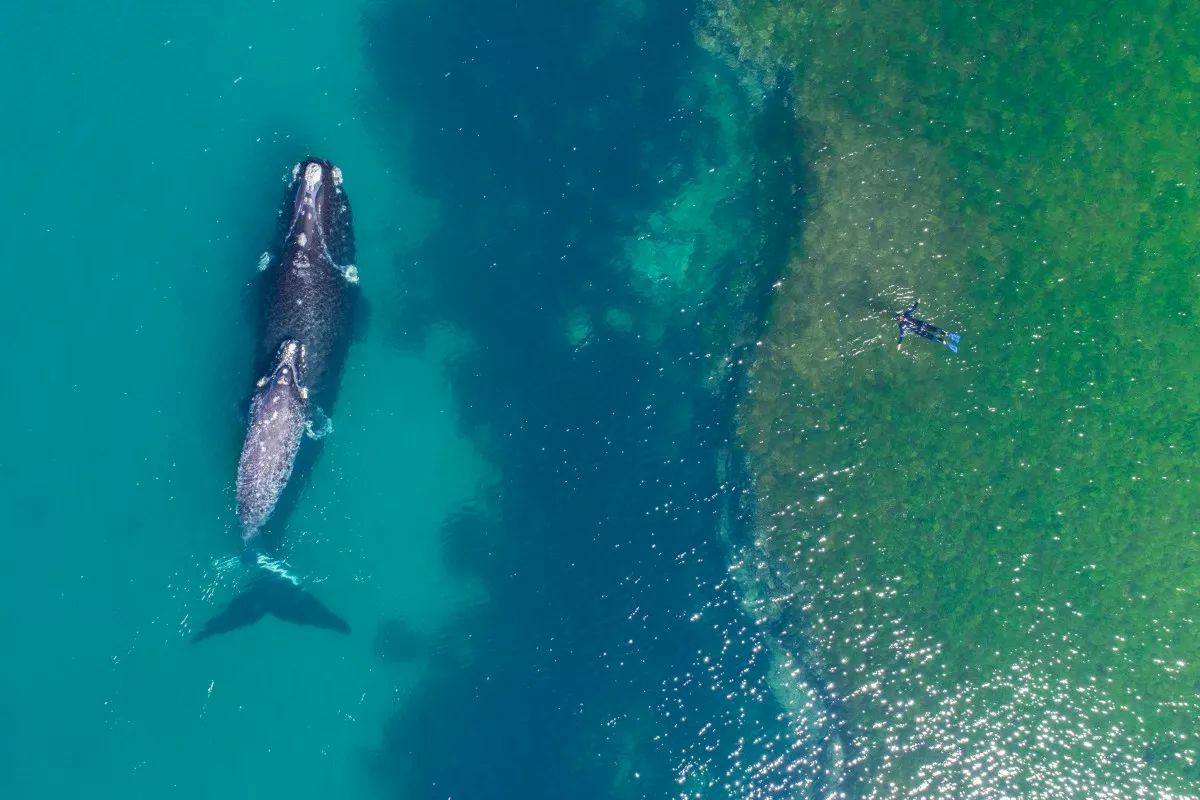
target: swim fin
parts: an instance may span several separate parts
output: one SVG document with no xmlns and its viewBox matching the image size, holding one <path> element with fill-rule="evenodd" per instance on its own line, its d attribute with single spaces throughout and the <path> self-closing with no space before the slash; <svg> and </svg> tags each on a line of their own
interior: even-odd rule
<svg viewBox="0 0 1200 800">
<path fill-rule="evenodd" d="M 947 346 L 952 352 L 957 353 L 958 349 L 957 345 L 951 341 L 952 342 L 947 342 Z"/>
<path fill-rule="evenodd" d="M 951 342 L 957 344 L 960 340 L 960 335 L 956 333 L 948 333 L 948 337 Z"/>
</svg>

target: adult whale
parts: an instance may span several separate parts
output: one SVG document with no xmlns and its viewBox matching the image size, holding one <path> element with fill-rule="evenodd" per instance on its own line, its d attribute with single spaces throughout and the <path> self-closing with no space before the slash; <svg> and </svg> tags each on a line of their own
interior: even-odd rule
<svg viewBox="0 0 1200 800">
<path fill-rule="evenodd" d="M 293 179 L 289 188 L 290 206 L 279 256 L 263 265 L 268 273 L 268 287 L 259 344 L 259 365 L 269 362 L 282 342 L 291 338 L 305 345 L 305 379 L 316 403 L 333 399 L 344 361 L 357 298 L 358 271 L 354 264 L 354 243 L 350 205 L 342 186 L 342 172 L 328 161 L 310 158 L 293 168 Z"/>
<path fill-rule="evenodd" d="M 305 431 L 319 438 L 314 426 L 329 430 L 325 409 L 331 409 L 346 356 L 357 298 L 357 277 L 350 206 L 342 185 L 342 172 L 328 161 L 311 157 L 295 166 L 281 218 L 282 228 L 278 253 L 265 255 L 259 267 L 267 273 L 258 345 L 259 378 L 250 406 L 247 429 L 237 473 L 237 505 L 246 560 L 256 567 L 249 586 L 192 638 L 198 640 L 253 623 L 267 613 L 289 621 L 348 632 L 350 625 L 325 607 L 263 552 L 260 534 L 280 504 L 294 471 Z M 303 463 L 302 474 L 315 463 L 315 451 Z"/>
</svg>

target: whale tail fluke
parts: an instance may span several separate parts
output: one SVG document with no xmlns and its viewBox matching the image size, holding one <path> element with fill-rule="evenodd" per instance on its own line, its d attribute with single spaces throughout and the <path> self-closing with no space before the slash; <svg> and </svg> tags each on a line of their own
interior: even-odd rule
<svg viewBox="0 0 1200 800">
<path fill-rule="evenodd" d="M 253 624 L 267 614 L 291 623 L 321 628 L 346 634 L 351 632 L 350 625 L 309 592 L 304 590 L 293 576 L 265 569 L 218 614 L 208 620 L 202 629 L 193 635 L 192 641 L 196 642 Z"/>
</svg>

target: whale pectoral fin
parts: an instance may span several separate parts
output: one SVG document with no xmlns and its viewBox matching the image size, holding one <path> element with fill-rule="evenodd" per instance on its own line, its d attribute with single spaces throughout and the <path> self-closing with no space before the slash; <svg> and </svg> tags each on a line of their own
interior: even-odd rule
<svg viewBox="0 0 1200 800">
<path fill-rule="evenodd" d="M 320 440 L 333 431 L 332 419 L 318 406 L 311 406 L 310 414 L 305 426 L 306 434 L 311 438 L 315 440 Z"/>
</svg>

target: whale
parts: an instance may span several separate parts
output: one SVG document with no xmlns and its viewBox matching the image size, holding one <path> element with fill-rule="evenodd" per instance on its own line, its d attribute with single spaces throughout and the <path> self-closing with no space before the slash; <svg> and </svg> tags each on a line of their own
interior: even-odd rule
<svg viewBox="0 0 1200 800">
<path fill-rule="evenodd" d="M 236 508 L 241 531 L 243 561 L 251 570 L 248 585 L 193 637 L 193 642 L 249 625 L 266 615 L 349 634 L 350 625 L 323 605 L 271 553 L 262 536 L 265 530 L 282 528 L 286 521 L 285 507 L 316 462 L 323 434 L 332 429 L 329 421 L 348 350 L 358 298 L 358 271 L 355 265 L 352 217 L 341 170 L 326 159 L 309 157 L 295 166 L 280 210 L 276 249 L 260 258 L 259 269 L 263 274 L 255 361 L 257 378 L 249 403 L 245 434 L 236 472 Z"/>
<path fill-rule="evenodd" d="M 286 418 L 288 435 L 252 457 L 244 445 L 238 471 L 238 509 L 243 539 L 249 545 L 266 529 L 272 515 L 277 517 L 289 498 L 283 494 L 289 481 L 302 484 L 315 464 L 321 443 L 301 448 L 295 434 L 299 428 L 315 440 L 330 429 L 329 418 L 335 404 L 356 315 L 360 303 L 351 208 L 340 169 L 326 159 L 307 158 L 294 166 L 279 214 L 280 222 L 275 250 L 262 261 L 255 373 L 261 376 L 274 375 L 289 341 L 299 346 L 290 352 L 300 358 L 287 366 L 292 376 L 300 376 L 293 390 L 261 377 L 251 403 L 246 435 L 247 444 L 262 428 L 256 417 L 263 399 L 287 397 L 292 414 Z M 277 472 L 289 454 L 298 464 L 293 471 Z M 242 493 L 257 486 L 261 491 L 255 498 Z M 285 518 L 275 523 L 276 529 L 286 524 Z M 293 502 L 297 491 L 287 492 Z M 306 424 L 297 427 L 303 415 Z"/>
<path fill-rule="evenodd" d="M 293 168 L 288 219 L 279 256 L 267 263 L 268 286 L 259 341 L 259 365 L 269 361 L 282 342 L 290 338 L 302 343 L 306 350 L 306 380 L 316 402 L 332 402 L 346 353 L 357 297 L 358 271 L 353 262 L 354 250 L 350 205 L 342 186 L 342 171 L 327 161 L 309 158 Z"/>
<path fill-rule="evenodd" d="M 272 513 L 293 471 L 296 455 L 309 422 L 309 393 L 304 381 L 305 345 L 294 339 L 287 339 L 278 348 L 272 372 L 258 380 L 250 406 L 246 436 L 237 467 L 236 494 L 237 513 L 242 526 L 243 541 L 255 537 Z"/>
</svg>

